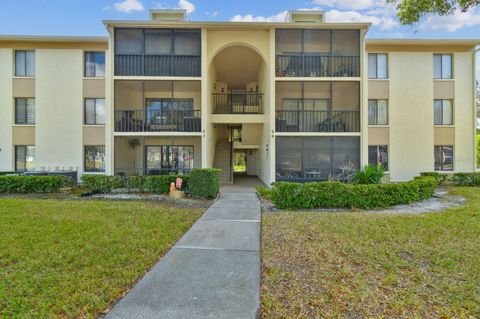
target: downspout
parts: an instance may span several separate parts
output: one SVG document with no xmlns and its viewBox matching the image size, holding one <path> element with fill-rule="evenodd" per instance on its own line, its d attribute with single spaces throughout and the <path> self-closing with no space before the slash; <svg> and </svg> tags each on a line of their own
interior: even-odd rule
<svg viewBox="0 0 480 319">
<path fill-rule="evenodd" d="M 474 49 L 473 54 L 473 76 L 474 82 L 473 95 L 474 101 L 473 99 L 474 106 L 473 111 L 474 115 L 473 117 L 474 121 L 473 126 L 474 131 L 473 140 L 474 147 L 473 156 L 473 162 L 474 164 L 473 171 L 478 171 L 479 169 L 477 161 L 477 151 L 478 153 L 477 146 L 477 111 L 477 80 L 478 82 L 477 75 L 477 55 L 480 50 L 480 46 L 478 46 Z"/>
</svg>

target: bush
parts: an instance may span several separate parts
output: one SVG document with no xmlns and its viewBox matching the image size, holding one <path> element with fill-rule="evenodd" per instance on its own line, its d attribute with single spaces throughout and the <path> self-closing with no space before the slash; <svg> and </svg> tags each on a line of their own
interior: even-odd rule
<svg viewBox="0 0 480 319">
<path fill-rule="evenodd" d="M 144 191 L 146 187 L 146 178 L 145 176 L 131 175 L 133 176 L 125 177 L 124 179 L 124 183 L 127 188 L 135 189 L 139 189 L 140 191 Z"/>
<path fill-rule="evenodd" d="M 418 177 L 411 181 L 402 183 L 392 184 L 370 184 L 366 185 L 358 184 L 349 184 L 338 182 L 318 182 L 301 184 L 301 183 L 278 182 L 273 184 L 271 195 L 272 202 L 279 208 L 311 209 L 312 208 L 357 208 L 368 209 L 383 208 L 395 205 L 412 203 L 412 202 L 429 198 L 433 196 L 437 185 L 435 178 L 431 177 Z"/>
<path fill-rule="evenodd" d="M 458 186 L 480 186 L 480 172 L 475 172 L 477 173 L 455 173 L 452 178 L 452 181 Z"/>
<path fill-rule="evenodd" d="M 177 178 L 181 178 L 183 181 L 182 186 L 182 190 L 188 190 L 189 181 L 189 177 L 184 175 L 156 175 L 154 176 L 147 176 L 145 184 L 145 189 L 149 192 L 159 194 L 168 194 L 170 189 L 170 184 L 175 183 Z"/>
<path fill-rule="evenodd" d="M 124 187 L 122 181 L 118 176 L 86 174 L 81 177 L 81 179 L 86 187 L 95 192 L 108 193 L 112 191 L 112 189 Z"/>
<path fill-rule="evenodd" d="M 434 172 L 422 172 L 421 171 L 420 176 L 427 176 L 434 177 L 436 180 L 438 185 L 440 185 L 447 181 L 448 179 L 448 175 L 444 173 Z"/>
<path fill-rule="evenodd" d="M 212 199 L 217 197 L 220 188 L 219 183 L 219 174 L 220 170 L 216 169 L 193 169 L 189 176 L 189 186 L 190 194 L 196 197 Z"/>
<path fill-rule="evenodd" d="M 0 193 L 50 193 L 57 192 L 61 188 L 71 185 L 71 179 L 64 176 L 0 176 Z"/>
<path fill-rule="evenodd" d="M 268 188 L 261 186 L 257 186 L 256 188 L 257 192 L 262 198 L 267 199 L 271 199 L 272 194 L 272 190 Z"/>
<path fill-rule="evenodd" d="M 381 180 L 384 175 L 384 167 L 381 165 L 367 165 L 369 166 L 365 166 L 362 170 L 356 172 L 353 180 L 355 184 L 378 184 L 382 181 Z"/>
</svg>

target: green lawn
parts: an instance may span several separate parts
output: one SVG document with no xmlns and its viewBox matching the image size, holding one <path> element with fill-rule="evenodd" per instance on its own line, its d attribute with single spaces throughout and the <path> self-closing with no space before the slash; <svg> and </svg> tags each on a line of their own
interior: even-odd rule
<svg viewBox="0 0 480 319">
<path fill-rule="evenodd" d="M 415 215 L 390 215 L 359 213 L 267 213 L 263 215 L 262 262 L 262 318 L 476 318 L 480 316 L 480 188 L 452 188 L 451 192 L 462 194 L 470 200 L 465 207 L 455 208 L 444 212 Z"/>
<path fill-rule="evenodd" d="M 118 298 L 171 247 L 201 214 L 201 210 L 167 208 L 153 202 L 132 202 L 80 200 L 37 200 L 0 198 L 0 317 L 28 318 L 75 317 L 93 317 L 97 315 Z"/>
</svg>

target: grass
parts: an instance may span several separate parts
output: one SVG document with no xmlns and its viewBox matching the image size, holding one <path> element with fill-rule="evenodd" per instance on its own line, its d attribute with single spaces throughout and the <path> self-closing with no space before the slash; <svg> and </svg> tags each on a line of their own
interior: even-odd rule
<svg viewBox="0 0 480 319">
<path fill-rule="evenodd" d="M 262 262 L 262 318 L 480 318 L 480 188 L 452 188 L 451 192 L 466 196 L 470 202 L 464 207 L 459 207 L 440 213 L 397 215 L 357 213 L 267 213 L 263 215 Z"/>
<path fill-rule="evenodd" d="M 201 210 L 167 208 L 153 202 L 86 201 L 48 200 L 9 198 L 0 198 L 0 317 L 28 318 L 75 317 L 92 318 L 97 316 L 119 297 L 172 246 L 200 215 Z"/>
</svg>

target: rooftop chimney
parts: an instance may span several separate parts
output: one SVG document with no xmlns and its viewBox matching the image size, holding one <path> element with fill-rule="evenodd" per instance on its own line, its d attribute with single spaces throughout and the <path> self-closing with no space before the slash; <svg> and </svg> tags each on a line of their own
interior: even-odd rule
<svg viewBox="0 0 480 319">
<path fill-rule="evenodd" d="M 157 21 L 173 21 L 177 22 L 186 20 L 186 10 L 182 9 L 150 9 L 149 12 L 150 20 Z"/>
<path fill-rule="evenodd" d="M 298 10 L 294 11 L 289 11 L 288 16 L 288 22 L 303 23 L 325 23 L 324 19 L 325 13 L 324 11 L 314 10 Z"/>
</svg>

